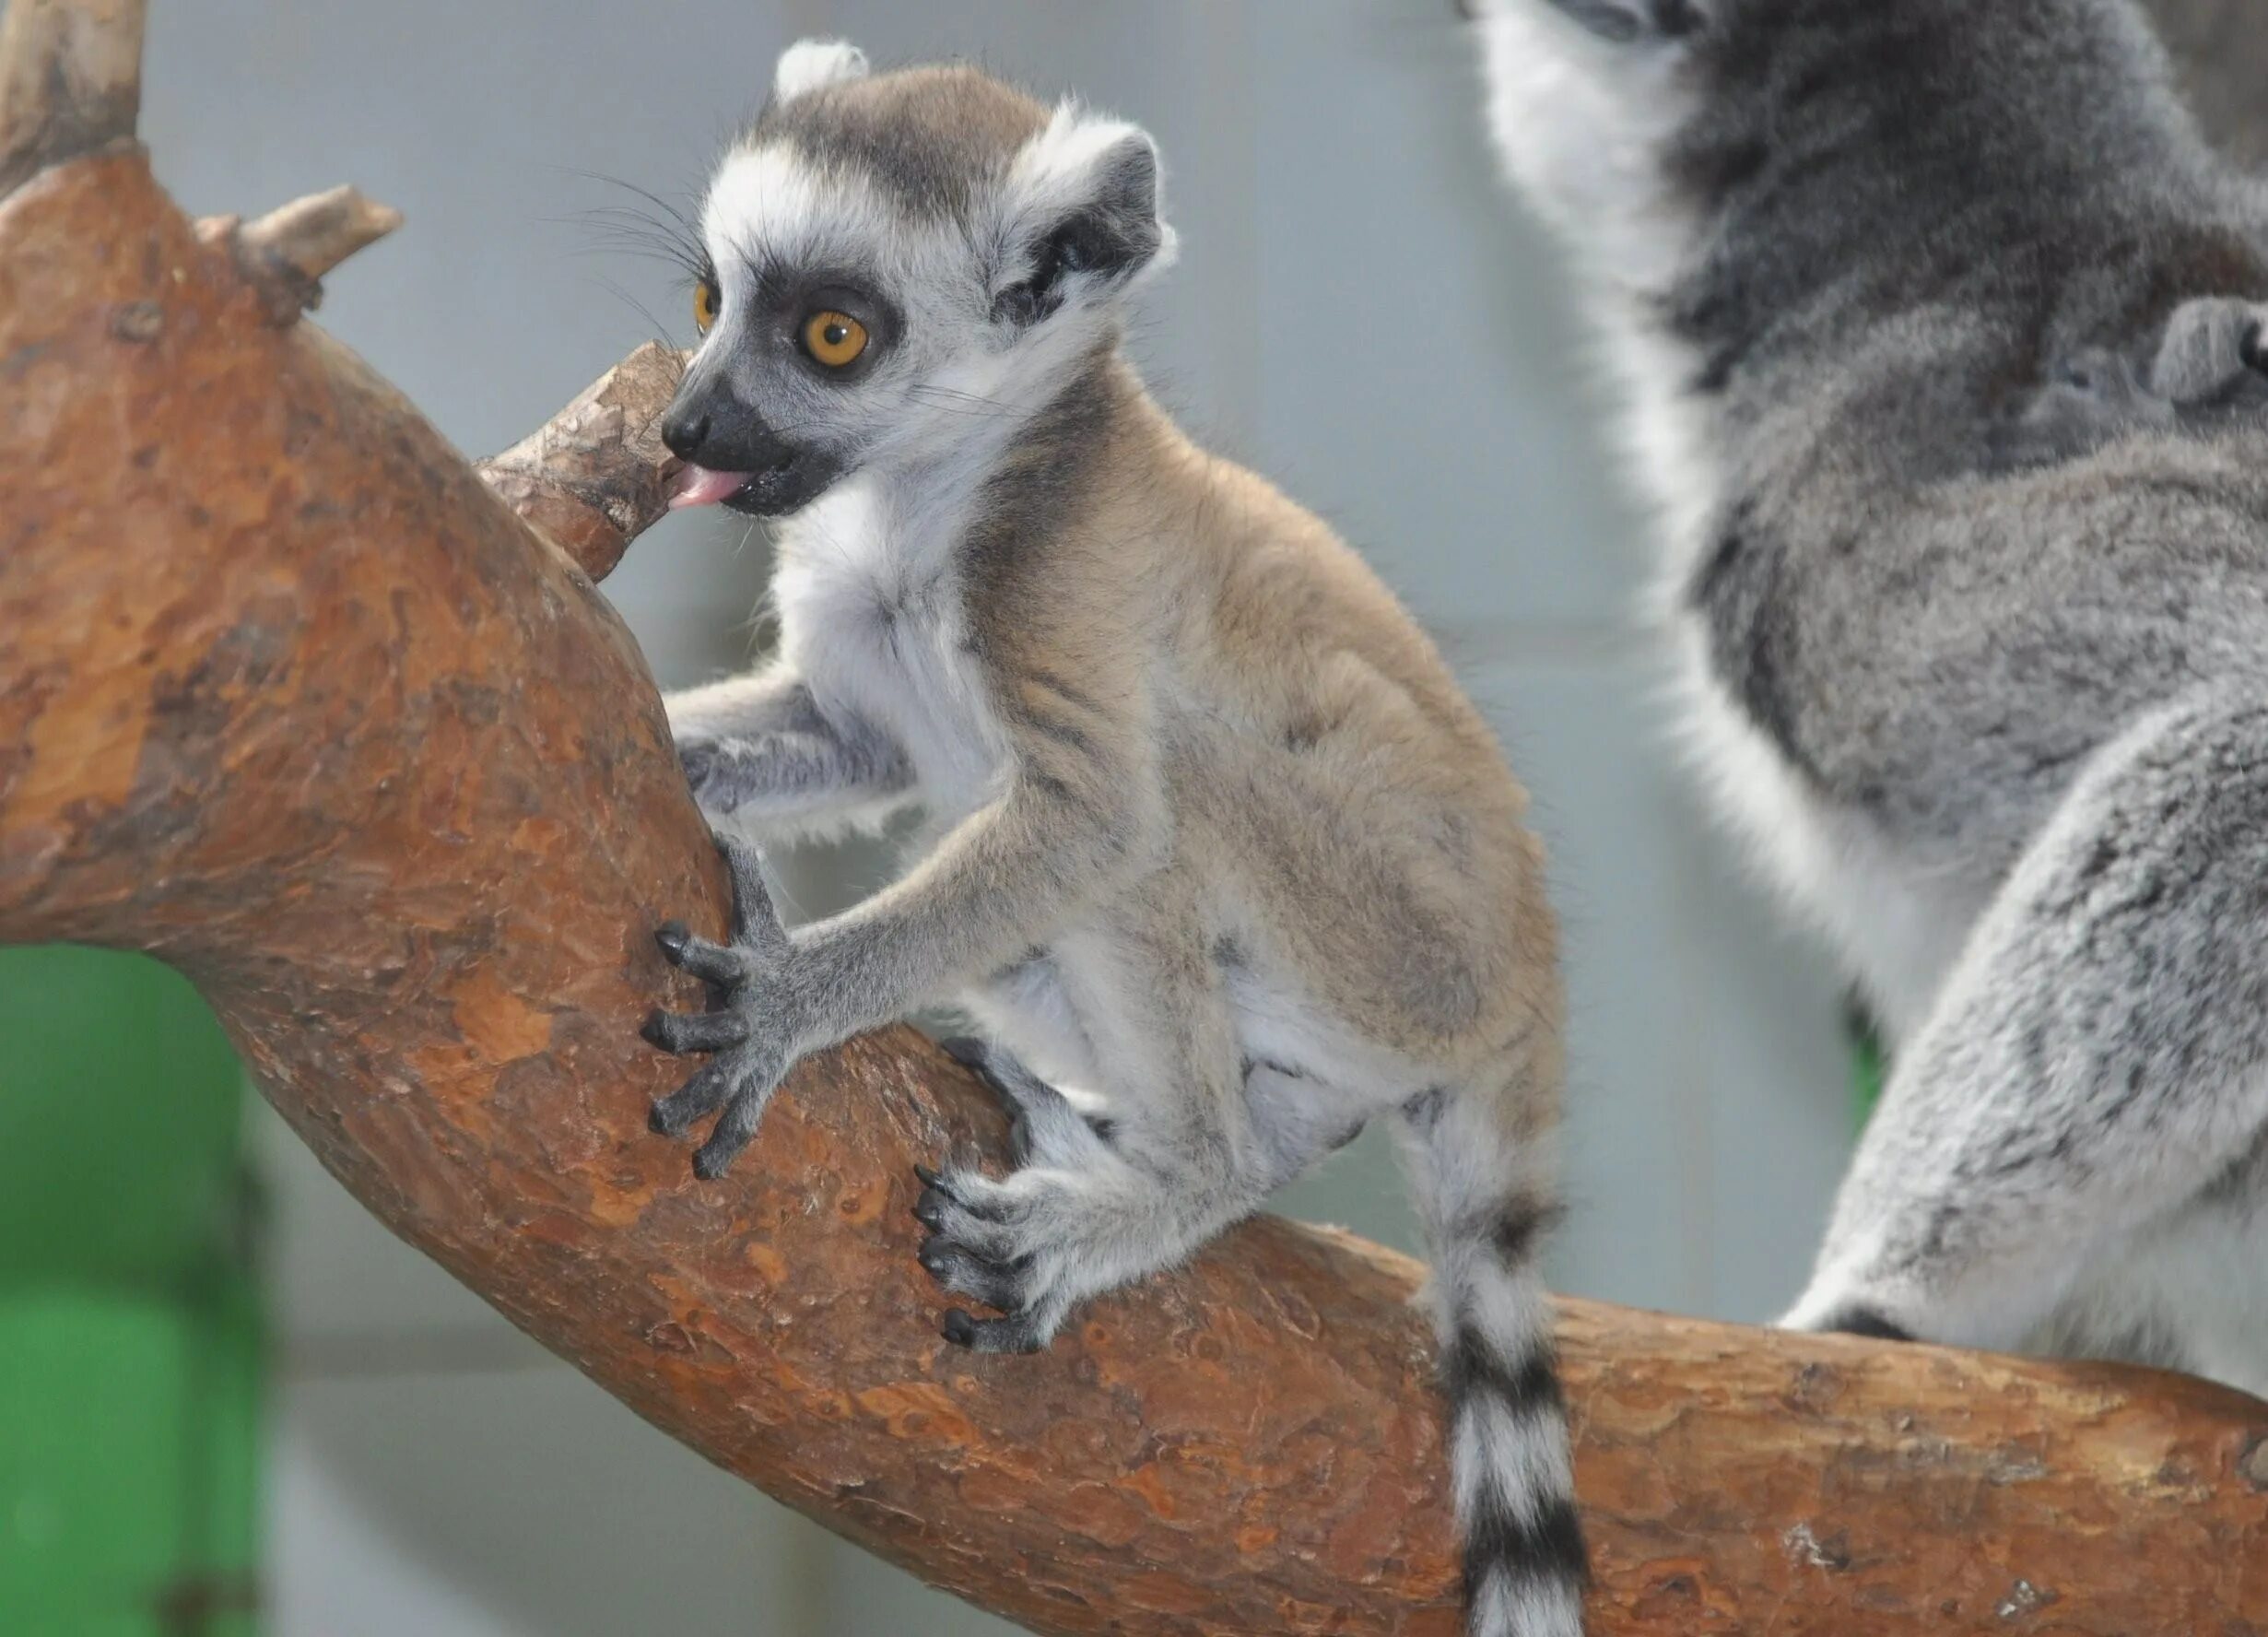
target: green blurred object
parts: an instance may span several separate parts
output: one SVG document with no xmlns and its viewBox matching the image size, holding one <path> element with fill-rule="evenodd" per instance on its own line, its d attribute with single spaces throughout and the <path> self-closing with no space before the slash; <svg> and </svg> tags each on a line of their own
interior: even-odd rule
<svg viewBox="0 0 2268 1637">
<path fill-rule="evenodd" d="M 222 1031 L 185 980 L 150 960 L 75 948 L 0 948 L 0 1630 L 12 1637 L 251 1637 L 256 1629 L 258 1481 L 265 1335 L 254 1251 L 257 1201 L 240 1152 L 245 1081 Z"/>
<path fill-rule="evenodd" d="M 1850 1012 L 1848 1025 L 1852 1042 L 1852 1099 L 1854 1127 L 1863 1133 L 1881 1099 L 1886 1073 L 1886 1057 L 1874 1027 L 1854 1005 Z"/>
</svg>

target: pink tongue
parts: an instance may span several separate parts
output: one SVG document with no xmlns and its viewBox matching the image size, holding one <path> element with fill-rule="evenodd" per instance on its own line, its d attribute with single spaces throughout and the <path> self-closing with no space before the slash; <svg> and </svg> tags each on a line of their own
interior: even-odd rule
<svg viewBox="0 0 2268 1637">
<path fill-rule="evenodd" d="M 715 471 L 698 465 L 687 465 L 677 477 L 669 503 L 671 509 L 711 505 L 729 498 L 746 484 L 750 474 Z"/>
</svg>

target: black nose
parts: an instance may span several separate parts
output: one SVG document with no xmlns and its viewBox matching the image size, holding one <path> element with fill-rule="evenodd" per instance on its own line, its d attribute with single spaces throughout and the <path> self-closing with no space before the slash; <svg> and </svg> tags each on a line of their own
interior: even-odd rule
<svg viewBox="0 0 2268 1637">
<path fill-rule="evenodd" d="M 679 403 L 673 405 L 664 417 L 661 426 L 661 438 L 669 451 L 682 460 L 694 461 L 707 442 L 710 429 L 710 415 L 700 406 Z"/>
</svg>

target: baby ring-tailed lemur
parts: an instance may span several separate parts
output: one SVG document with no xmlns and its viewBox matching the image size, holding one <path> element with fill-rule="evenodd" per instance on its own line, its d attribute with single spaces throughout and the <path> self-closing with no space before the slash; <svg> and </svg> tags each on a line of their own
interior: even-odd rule
<svg viewBox="0 0 2268 1637">
<path fill-rule="evenodd" d="M 2243 417 L 2257 422 L 2268 406 L 2268 352 L 2261 344 L 2268 308 L 2231 298 L 2207 297 L 2190 300 L 2171 316 L 2153 360 L 2140 360 L 2113 349 L 2091 346 L 2062 363 L 2021 415 L 2004 429 L 1999 451 L 2010 466 L 2071 460 L 2142 427 L 2183 429 L 2206 436 Z"/>
<path fill-rule="evenodd" d="M 716 172 L 701 212 L 700 344 L 663 431 L 689 466 L 677 499 L 777 518 L 779 654 L 768 668 L 668 701 L 682 760 L 705 807 L 780 836 L 874 823 L 911 804 L 923 815 L 903 878 L 845 913 L 789 931 L 775 919 L 754 857 L 729 843 L 742 924 L 729 948 L 664 928 L 668 956 L 720 990 L 719 1010 L 651 1020 L 657 1045 L 714 1056 L 653 1113 L 666 1135 L 722 1110 L 695 1165 L 713 1178 L 748 1141 L 781 1076 L 802 1055 L 948 997 L 982 1020 L 988 1039 L 957 1048 L 1017 1114 L 1019 1169 L 998 1182 L 968 1169 L 923 1174 L 924 1267 L 1005 1316 L 945 1315 L 946 1336 L 984 1352 L 1040 1348 L 1078 1301 L 1181 1261 L 1381 1113 L 1398 1120 L 1431 1239 L 1475 1634 L 1562 1637 L 1577 1632 L 1584 1560 L 1537 1249 L 1553 1196 L 1548 1149 L 1562 1072 L 1555 928 L 1519 790 L 1487 727 L 1397 601 L 1324 525 L 1256 477 L 1195 449 L 1146 395 L 1119 345 L 1127 291 L 1172 255 L 1153 139 L 1132 124 L 1033 100 L 967 66 L 872 75 L 852 47 L 805 41 L 781 58 L 770 104 Z"/>
<path fill-rule="evenodd" d="M 1662 502 L 1691 726 L 1712 782 L 1775 881 L 1841 949 L 1894 1044 L 1894 1070 L 1792 1324 L 1993 1347 L 2129 1356 L 2268 1390 L 2268 430 L 2253 302 L 2268 300 L 2268 194 L 2210 153 L 2171 92 L 2163 54 L 2128 0 L 1487 0 L 1479 6 L 1495 135 L 1513 176 L 1569 238 L 1628 382 L 1638 464 Z"/>
</svg>

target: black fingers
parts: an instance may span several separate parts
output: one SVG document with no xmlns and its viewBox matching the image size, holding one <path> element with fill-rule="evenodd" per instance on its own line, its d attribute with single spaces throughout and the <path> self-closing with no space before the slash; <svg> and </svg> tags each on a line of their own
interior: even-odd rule
<svg viewBox="0 0 2268 1637">
<path fill-rule="evenodd" d="M 953 1213 L 959 1213 L 964 1230 L 970 1226 L 967 1219 L 997 1222 L 1004 1213 L 998 1201 L 969 1198 L 951 1178 L 922 1166 L 914 1167 L 923 1186 L 911 1213 L 929 1231 L 917 1254 L 921 1265 L 942 1289 L 970 1297 L 1004 1313 L 1004 1318 L 980 1320 L 955 1307 L 943 1319 L 943 1334 L 953 1343 L 983 1353 L 1030 1353 L 1043 1348 L 1050 1327 L 1040 1321 L 1031 1300 L 1031 1272 L 1029 1257 L 1002 1258 L 985 1254 L 950 1227 Z"/>
<path fill-rule="evenodd" d="M 941 1328 L 946 1340 L 979 1353 L 996 1354 L 1028 1354 L 1042 1350 L 1046 1344 L 1034 1321 L 1022 1315 L 993 1319 L 977 1319 L 957 1307 L 946 1312 Z"/>
<path fill-rule="evenodd" d="M 682 770 L 690 787 L 698 796 L 703 794 L 713 779 L 721 763 L 730 760 L 722 744 L 714 740 L 698 739 L 678 741 L 676 748 Z"/>
<path fill-rule="evenodd" d="M 941 1231 L 945 1219 L 942 1206 L 943 1197 L 934 1184 L 929 1184 L 918 1197 L 911 1212 L 915 1219 L 933 1233 Z"/>
<path fill-rule="evenodd" d="M 733 887 L 733 934 L 734 941 L 769 955 L 783 951 L 788 940 L 774 906 L 758 851 L 738 839 L 720 831 L 715 834 L 716 843 L 727 865 Z"/>
<path fill-rule="evenodd" d="M 695 1153 L 693 1167 L 697 1175 L 706 1181 L 722 1177 L 753 1138 L 770 1100 L 771 1086 L 760 1083 L 746 1083 L 734 1094 L 707 1139 Z"/>
<path fill-rule="evenodd" d="M 1028 1266 L 1021 1264 L 992 1261 L 934 1232 L 923 1242 L 917 1256 L 922 1266 L 942 1288 L 973 1298 L 1003 1312 L 1014 1313 L 1024 1305 Z"/>
<path fill-rule="evenodd" d="M 681 1136 L 700 1118 L 723 1109 L 716 1124 L 693 1158 L 695 1174 L 706 1180 L 722 1176 L 751 1140 L 785 1063 L 778 1059 L 768 1020 L 750 1009 L 750 991 L 763 989 L 782 957 L 792 953 L 788 936 L 777 919 L 756 850 L 720 832 L 714 838 L 731 875 L 734 895 L 733 944 L 720 945 L 696 936 L 680 920 L 664 923 L 653 935 L 665 960 L 718 991 L 723 1009 L 699 1013 L 653 1012 L 640 1030 L 650 1043 L 673 1054 L 719 1054 L 673 1092 L 653 1103 L 649 1122 L 656 1134 Z"/>
<path fill-rule="evenodd" d="M 673 1092 L 652 1104 L 649 1125 L 655 1134 L 672 1137 L 682 1136 L 697 1120 L 719 1108 L 732 1096 L 735 1083 L 744 1077 L 742 1066 L 728 1059 L 720 1058 L 704 1066 Z"/>
<path fill-rule="evenodd" d="M 748 1020 L 733 1011 L 683 1014 L 657 1010 L 650 1015 L 640 1031 L 645 1041 L 662 1050 L 676 1054 L 712 1053 L 743 1043 L 749 1037 Z"/>
<path fill-rule="evenodd" d="M 746 961 L 736 951 L 692 935 L 683 923 L 673 921 L 664 924 L 653 936 L 664 956 L 674 965 L 709 984 L 728 989 L 737 986 L 746 975 Z"/>
</svg>

